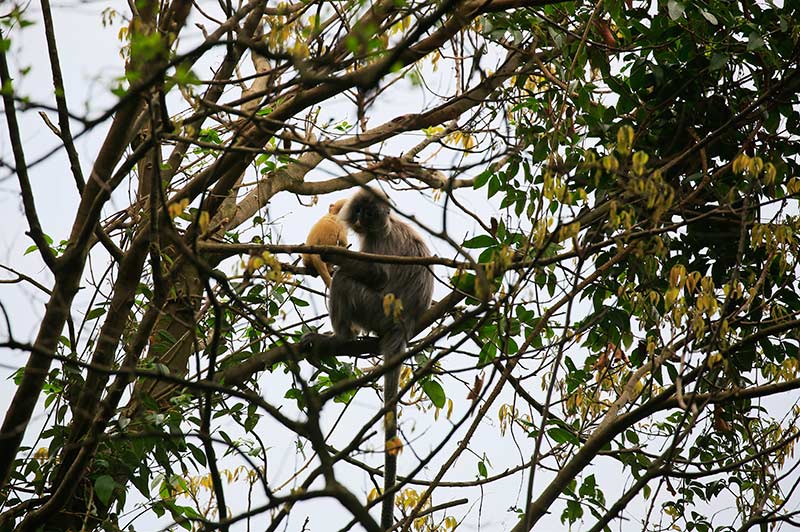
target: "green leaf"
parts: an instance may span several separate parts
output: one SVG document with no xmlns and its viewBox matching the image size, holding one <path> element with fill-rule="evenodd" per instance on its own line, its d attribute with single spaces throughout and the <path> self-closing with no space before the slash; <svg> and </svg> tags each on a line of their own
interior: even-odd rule
<svg viewBox="0 0 800 532">
<path fill-rule="evenodd" d="M 86 321 L 90 321 L 98 318 L 106 313 L 106 309 L 101 307 L 97 307 L 93 309 L 86 315 Z"/>
<path fill-rule="evenodd" d="M 306 301 L 296 297 L 291 297 L 291 300 L 296 306 L 301 307 L 306 307 L 310 304 Z"/>
<path fill-rule="evenodd" d="M 718 24 L 718 20 L 714 15 L 703 9 L 699 9 L 701 14 L 707 21 L 713 25 L 717 25 Z"/>
<path fill-rule="evenodd" d="M 104 505 L 108 506 L 114 489 L 116 487 L 116 483 L 112 477 L 108 475 L 104 475 L 96 478 L 94 485 L 95 492 L 98 498 Z"/>
<path fill-rule="evenodd" d="M 751 51 L 756 50 L 764 46 L 764 41 L 762 37 L 756 32 L 751 32 L 748 37 L 747 51 Z"/>
<path fill-rule="evenodd" d="M 493 342 L 487 342 L 483 344 L 480 352 L 478 365 L 482 366 L 492 361 L 496 356 L 497 348 Z"/>
<path fill-rule="evenodd" d="M 490 170 L 487 169 L 478 176 L 476 178 L 473 185 L 474 189 L 478 189 L 484 186 L 489 180 L 493 174 Z"/>
<path fill-rule="evenodd" d="M 548 292 L 551 297 L 553 297 L 555 293 L 557 285 L 557 279 L 555 275 L 551 273 L 551 274 L 548 275 L 547 286 Z"/>
<path fill-rule="evenodd" d="M 493 175 L 490 180 L 487 194 L 490 199 L 493 196 L 499 191 L 502 186 L 502 182 L 497 175 Z"/>
<path fill-rule="evenodd" d="M 483 248 L 497 244 L 496 240 L 492 237 L 488 235 L 480 235 L 475 237 L 464 242 L 463 247 L 471 249 Z"/>
<path fill-rule="evenodd" d="M 586 477 L 579 489 L 579 495 L 583 497 L 592 497 L 596 490 L 596 479 L 593 474 Z"/>
<path fill-rule="evenodd" d="M 304 408 L 305 404 L 304 397 L 302 391 L 296 388 L 291 388 L 285 393 L 284 397 L 287 399 L 294 399 L 297 403 L 298 408 Z"/>
<path fill-rule="evenodd" d="M 245 418 L 244 427 L 247 432 L 251 432 L 255 428 L 261 416 L 253 411 L 248 411 L 247 417 Z"/>
<path fill-rule="evenodd" d="M 423 390 L 437 408 L 442 408 L 445 406 L 446 396 L 442 387 L 437 381 L 429 380 L 422 385 Z"/>
<path fill-rule="evenodd" d="M 206 457 L 203 451 L 197 446 L 187 442 L 187 446 L 195 460 L 204 466 L 206 465 Z"/>
<path fill-rule="evenodd" d="M 711 71 L 716 71 L 721 69 L 727 64 L 729 57 L 726 55 L 717 53 L 713 53 L 711 58 L 709 67 Z"/>
<path fill-rule="evenodd" d="M 567 430 L 563 428 L 559 427 L 555 427 L 547 430 L 547 434 L 555 441 L 560 444 L 567 443 L 576 444 L 580 443 L 578 439 L 574 434 Z"/>
<path fill-rule="evenodd" d="M 484 462 L 485 461 L 479 461 L 477 465 L 479 475 L 487 479 L 488 475 L 488 474 L 486 466 Z"/>
<path fill-rule="evenodd" d="M 567 501 L 567 505 L 562 513 L 561 518 L 561 522 L 563 523 L 568 520 L 570 523 L 574 523 L 583 516 L 583 509 L 580 502 L 575 500 L 571 499 Z"/>
<path fill-rule="evenodd" d="M 204 517 L 196 511 L 193 507 L 189 506 L 179 506 L 185 516 L 195 519 L 201 519 Z M 189 529 L 191 529 L 191 525 L 190 527 Z"/>
<path fill-rule="evenodd" d="M 669 15 L 672 20 L 676 20 L 679 18 L 681 18 L 684 12 L 685 8 L 682 4 L 674 0 L 669 0 L 668 5 L 668 9 Z"/>
</svg>

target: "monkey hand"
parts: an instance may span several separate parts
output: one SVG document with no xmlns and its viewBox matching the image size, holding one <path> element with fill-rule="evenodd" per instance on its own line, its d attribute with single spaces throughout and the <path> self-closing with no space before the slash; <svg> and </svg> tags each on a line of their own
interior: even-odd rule
<svg viewBox="0 0 800 532">
<path fill-rule="evenodd" d="M 307 353 L 313 353 L 318 344 L 327 337 L 321 333 L 310 332 L 303 335 L 298 345 L 301 351 Z"/>
<path fill-rule="evenodd" d="M 330 354 L 331 349 L 336 342 L 334 336 L 327 334 L 322 334 L 314 332 L 309 332 L 302 337 L 299 343 L 299 347 L 301 352 L 305 353 L 311 357 L 316 358 Z"/>
</svg>

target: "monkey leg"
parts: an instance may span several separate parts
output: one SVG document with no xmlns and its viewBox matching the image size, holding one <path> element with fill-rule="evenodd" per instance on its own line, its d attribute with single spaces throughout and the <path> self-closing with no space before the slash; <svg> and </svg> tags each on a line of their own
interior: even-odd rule
<svg viewBox="0 0 800 532">
<path fill-rule="evenodd" d="M 315 270 L 317 271 L 322 278 L 326 286 L 330 289 L 331 283 L 331 275 L 327 264 L 321 259 L 319 255 L 315 255 L 313 258 L 313 262 Z"/>
<path fill-rule="evenodd" d="M 304 254 L 302 256 L 303 262 L 306 268 L 313 271 L 307 272 L 310 274 L 316 274 L 320 276 L 328 287 L 330 288 L 331 284 L 331 276 L 330 271 L 326 263 L 317 255 Z"/>
<path fill-rule="evenodd" d="M 329 310 L 331 324 L 335 335 L 347 338 L 354 338 L 360 329 L 367 329 L 364 319 L 365 315 L 372 313 L 377 304 L 370 304 L 371 299 L 377 300 L 377 296 L 368 291 L 360 284 L 339 269 L 335 272 L 329 294 Z"/>
<path fill-rule="evenodd" d="M 319 270 L 320 275 L 324 282 L 327 287 L 330 288 L 332 280 L 332 278 L 327 266 L 325 263 L 322 263 L 321 267 Z"/>
</svg>

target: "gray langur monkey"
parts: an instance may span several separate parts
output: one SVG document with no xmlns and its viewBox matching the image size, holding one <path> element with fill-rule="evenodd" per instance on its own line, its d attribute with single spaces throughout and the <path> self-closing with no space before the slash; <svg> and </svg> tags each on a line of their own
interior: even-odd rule
<svg viewBox="0 0 800 532">
<path fill-rule="evenodd" d="M 404 356 L 408 341 L 414 336 L 418 319 L 430 306 L 433 289 L 433 275 L 428 267 L 419 265 L 379 264 L 340 257 L 330 258 L 340 266 L 333 276 L 329 296 L 329 310 L 334 333 L 333 337 L 317 334 L 306 335 L 303 340 L 305 347 L 315 344 L 332 346 L 337 341 L 353 339 L 359 331 L 372 331 L 378 335 L 379 352 L 385 364 L 395 366 L 384 374 L 385 442 L 384 495 L 381 512 L 381 528 L 387 531 L 394 523 L 394 493 L 389 494 L 396 482 L 397 451 L 397 399 L 401 361 Z M 341 220 L 359 236 L 361 252 L 389 255 L 421 257 L 430 257 L 430 251 L 418 232 L 392 214 L 386 195 L 372 188 L 364 188 L 352 196 L 339 214 Z"/>
</svg>

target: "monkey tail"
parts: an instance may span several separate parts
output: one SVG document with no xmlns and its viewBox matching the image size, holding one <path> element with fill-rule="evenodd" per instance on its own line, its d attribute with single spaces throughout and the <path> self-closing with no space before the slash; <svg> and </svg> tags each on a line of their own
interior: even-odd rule
<svg viewBox="0 0 800 532">
<path fill-rule="evenodd" d="M 397 455 L 400 451 L 397 440 L 398 433 L 397 426 L 397 394 L 400 369 L 396 368 L 388 371 L 384 377 L 384 407 L 386 411 L 384 415 L 385 437 L 384 464 L 384 476 L 383 497 L 381 512 L 381 530 L 389 530 L 394 523 L 394 508 L 395 494 L 393 490 L 396 482 L 397 468 Z"/>
<path fill-rule="evenodd" d="M 384 378 L 384 416 L 385 438 L 384 463 L 384 479 L 383 498 L 381 512 L 381 530 L 388 530 L 394 525 L 394 513 L 395 489 L 397 470 L 397 457 L 401 449 L 398 439 L 397 416 L 397 404 L 400 372 L 402 367 L 399 364 L 386 372 Z M 407 342 L 407 334 L 402 328 L 398 327 L 381 336 L 379 349 L 385 364 L 392 365 L 404 356 Z"/>
</svg>

